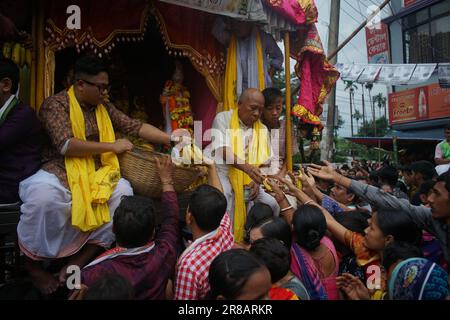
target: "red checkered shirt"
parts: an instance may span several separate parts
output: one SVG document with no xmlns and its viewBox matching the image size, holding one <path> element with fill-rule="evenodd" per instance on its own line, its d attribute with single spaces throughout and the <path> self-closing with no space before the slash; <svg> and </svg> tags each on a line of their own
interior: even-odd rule
<svg viewBox="0 0 450 320">
<path fill-rule="evenodd" d="M 175 292 L 174 299 L 179 300 L 199 300 L 204 298 L 210 289 L 208 278 L 209 272 L 209 268 L 214 258 L 222 252 L 229 250 L 233 247 L 234 243 L 233 235 L 231 231 L 231 220 L 226 212 L 218 229 L 203 237 L 192 244 L 186 250 L 177 262 L 176 273 Z"/>
</svg>

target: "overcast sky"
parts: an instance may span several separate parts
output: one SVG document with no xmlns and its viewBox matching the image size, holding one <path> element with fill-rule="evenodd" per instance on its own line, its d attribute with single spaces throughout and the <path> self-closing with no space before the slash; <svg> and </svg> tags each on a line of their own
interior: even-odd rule
<svg viewBox="0 0 450 320">
<path fill-rule="evenodd" d="M 358 26 L 358 25 L 368 17 L 367 11 L 369 6 L 379 5 L 384 0 L 364 0 L 360 1 L 348 0 L 341 0 L 339 43 L 343 42 Z M 363 28 L 338 54 L 338 62 L 347 63 L 367 63 L 367 56 L 365 32 Z M 349 95 L 347 91 L 344 91 L 345 86 L 343 80 L 338 80 L 336 98 L 336 103 L 339 107 L 339 113 L 345 122 L 343 127 L 339 132 L 339 137 L 347 137 L 351 135 Z M 329 29 L 330 4 L 332 0 L 314 0 L 319 12 L 319 16 L 317 25 L 325 51 L 328 52 L 327 48 Z M 356 107 L 362 114 L 362 106 L 361 87 L 358 83 L 359 88 L 356 92 L 355 97 Z M 374 96 L 380 92 L 387 97 L 387 93 L 386 86 L 382 85 L 374 84 L 372 95 Z M 382 13 L 382 19 L 391 15 L 390 7 L 386 6 Z M 369 98 L 366 89 L 365 94 L 366 108 L 366 118 L 369 113 Z M 356 121 L 354 121 L 354 131 L 356 134 Z M 359 121 L 360 125 L 363 121 Z"/>
</svg>

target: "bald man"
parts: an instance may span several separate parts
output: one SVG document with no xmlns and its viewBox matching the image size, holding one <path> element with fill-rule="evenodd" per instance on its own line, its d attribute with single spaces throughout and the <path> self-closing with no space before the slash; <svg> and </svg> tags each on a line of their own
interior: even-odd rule
<svg viewBox="0 0 450 320">
<path fill-rule="evenodd" d="M 245 159 L 240 159 L 233 153 L 232 148 L 227 130 L 231 130 L 231 121 L 234 110 L 225 111 L 217 114 L 212 125 L 212 142 L 205 151 L 207 155 L 211 155 L 216 161 L 219 175 L 227 201 L 227 211 L 234 222 L 234 194 L 229 177 L 229 169 L 232 166 L 246 173 L 253 181 L 247 186 L 249 195 L 248 197 L 247 212 L 252 207 L 255 202 L 259 202 L 269 205 L 272 209 L 274 215 L 279 215 L 280 208 L 276 200 L 262 189 L 261 185 L 263 177 L 258 167 L 247 163 L 249 142 L 251 141 L 253 134 L 253 127 L 256 122 L 259 121 L 264 107 L 264 96 L 258 89 L 250 88 L 243 92 L 238 102 L 238 106 L 237 110 L 239 118 L 240 129 L 242 129 L 245 155 Z M 269 135 L 268 128 L 261 123 L 263 130 L 267 130 L 267 135 Z M 270 159 L 267 163 L 269 165 Z"/>
</svg>

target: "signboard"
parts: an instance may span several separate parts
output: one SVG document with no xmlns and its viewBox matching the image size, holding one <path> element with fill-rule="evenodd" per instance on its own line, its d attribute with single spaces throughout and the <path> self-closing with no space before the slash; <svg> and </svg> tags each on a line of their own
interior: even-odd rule
<svg viewBox="0 0 450 320">
<path fill-rule="evenodd" d="M 439 83 L 442 88 L 450 88 L 450 63 L 442 63 L 444 64 L 439 64 L 438 71 Z"/>
<path fill-rule="evenodd" d="M 390 94 L 389 97 L 389 123 L 394 124 L 408 122 L 412 122 L 424 120 L 445 118 L 450 117 L 450 89 L 442 88 L 437 84 L 412 89 Z"/>
<path fill-rule="evenodd" d="M 366 40 L 368 59 L 368 63 L 379 64 L 384 64 L 389 63 L 389 36 L 387 24 L 380 23 L 373 26 L 365 28 L 366 36 Z"/>
<path fill-rule="evenodd" d="M 428 87 L 428 100 L 430 108 L 429 109 L 429 118 L 432 119 L 439 118 L 450 117 L 450 88 L 440 88 L 439 84 L 435 84 Z"/>
<path fill-rule="evenodd" d="M 416 3 L 420 1 L 421 0 L 404 0 L 404 7 L 406 8 L 416 4 Z"/>
<path fill-rule="evenodd" d="M 249 12 L 249 6 L 250 0 L 160 0 L 160 1 L 191 8 L 212 13 L 224 15 L 236 18 L 247 19 Z"/>
</svg>

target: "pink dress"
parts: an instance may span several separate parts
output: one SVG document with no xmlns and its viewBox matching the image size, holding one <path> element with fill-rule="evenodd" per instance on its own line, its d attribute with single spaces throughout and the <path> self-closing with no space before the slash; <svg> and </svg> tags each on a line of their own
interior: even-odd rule
<svg viewBox="0 0 450 320">
<path fill-rule="evenodd" d="M 322 261 L 316 261 L 315 259 L 315 264 L 318 268 L 319 273 L 322 284 L 327 294 L 328 300 L 340 300 L 339 291 L 336 282 L 336 278 L 338 274 L 339 268 L 339 261 L 334 244 L 327 236 L 322 238 L 321 243 L 330 251 L 333 256 L 335 263 L 335 268 L 331 274 L 327 277 L 323 279 L 323 273 L 320 267 Z"/>
</svg>

